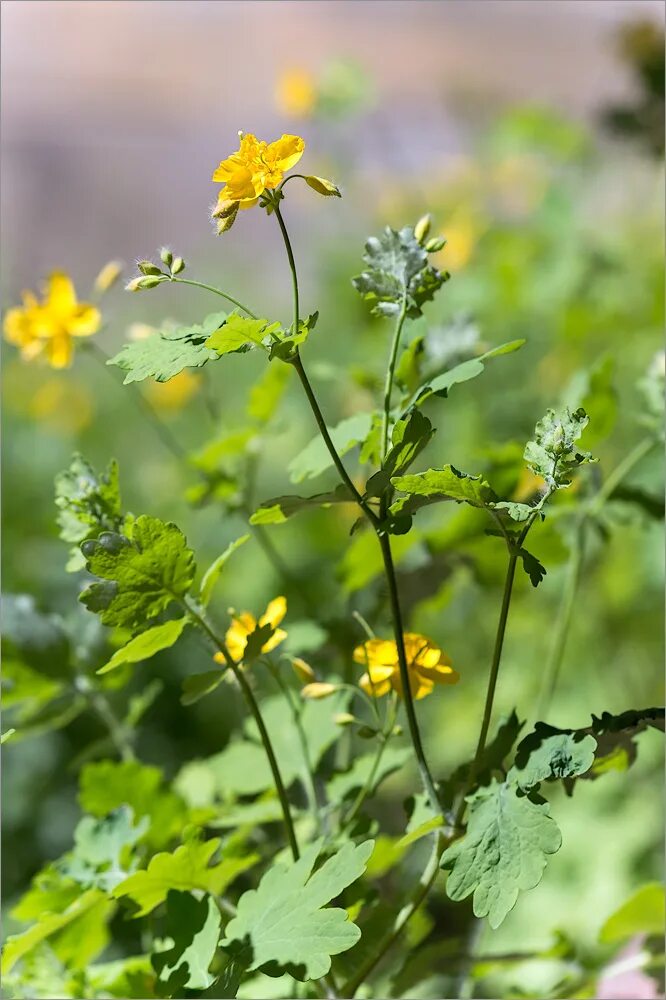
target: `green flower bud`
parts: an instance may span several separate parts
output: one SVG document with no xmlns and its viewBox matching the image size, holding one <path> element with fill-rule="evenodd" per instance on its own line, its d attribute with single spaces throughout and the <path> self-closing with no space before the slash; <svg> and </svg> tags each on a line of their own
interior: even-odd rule
<svg viewBox="0 0 666 1000">
<path fill-rule="evenodd" d="M 171 270 L 172 274 L 177 274 L 181 272 L 185 269 L 185 263 L 183 257 L 175 257 L 171 266 Z"/>
<path fill-rule="evenodd" d="M 173 259 L 173 255 L 171 251 L 167 247 L 163 247 L 160 251 L 160 258 L 165 265 L 170 267 L 172 263 Z"/>
<path fill-rule="evenodd" d="M 434 237 L 429 240 L 425 243 L 425 248 L 428 253 L 433 253 L 438 252 L 443 249 L 447 242 L 445 238 L 441 237 Z"/>
<path fill-rule="evenodd" d="M 429 213 L 421 217 L 416 224 L 414 228 L 414 235 L 419 243 L 423 244 L 429 234 L 431 226 L 431 217 Z"/>
<path fill-rule="evenodd" d="M 137 269 L 144 275 L 162 275 L 161 269 L 151 262 L 147 260 L 137 262 Z"/>
<path fill-rule="evenodd" d="M 161 284 L 164 277 L 148 276 L 142 278 L 136 279 L 136 289 L 131 290 L 140 290 L 151 289 Z"/>
</svg>

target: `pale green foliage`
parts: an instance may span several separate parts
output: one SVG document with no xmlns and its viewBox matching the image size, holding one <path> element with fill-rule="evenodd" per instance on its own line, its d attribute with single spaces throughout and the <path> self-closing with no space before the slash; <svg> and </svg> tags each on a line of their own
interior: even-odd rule
<svg viewBox="0 0 666 1000">
<path fill-rule="evenodd" d="M 514 781 L 522 791 L 528 791 L 549 779 L 558 779 L 584 775 L 593 764 L 597 745 L 596 741 L 592 735 L 577 736 L 563 733 L 547 737 L 532 749 L 532 741 L 529 736 L 517 747 L 516 762 L 508 774 L 508 781 Z"/>
<path fill-rule="evenodd" d="M 303 980 L 321 978 L 330 970 L 331 956 L 349 950 L 360 937 L 360 931 L 349 919 L 345 910 L 326 905 L 363 874 L 374 845 L 372 840 L 357 846 L 347 843 L 317 870 L 313 872 L 321 847 L 321 842 L 311 843 L 299 860 L 288 865 L 276 864 L 263 876 L 257 889 L 244 893 L 239 900 L 237 914 L 227 925 L 223 945 L 228 947 L 236 943 L 247 950 L 247 968 L 252 971 L 270 962 L 288 968 L 296 978 Z"/>
<path fill-rule="evenodd" d="M 643 886 L 630 896 L 604 923 L 599 934 L 599 940 L 603 943 L 612 943 L 625 941 L 638 935 L 656 935 L 663 938 L 666 921 L 666 898 L 663 883 L 653 882 Z"/>
<path fill-rule="evenodd" d="M 120 649 L 116 651 L 110 659 L 97 673 L 104 674 L 126 663 L 136 663 L 150 658 L 157 653 L 171 647 L 178 640 L 189 620 L 188 618 L 178 618 L 150 628 L 136 636 Z"/>
<path fill-rule="evenodd" d="M 340 484 L 332 491 L 308 497 L 303 497 L 292 495 L 272 498 L 263 502 L 250 519 L 250 524 L 256 525 L 284 523 L 288 518 L 301 511 L 309 508 L 326 507 L 336 503 L 347 503 L 352 502 L 352 497 L 346 485 Z"/>
<path fill-rule="evenodd" d="M 392 478 L 391 483 L 397 490 L 406 494 L 391 505 L 391 513 L 395 516 L 412 514 L 421 507 L 430 504 L 445 501 L 463 502 L 481 508 L 491 505 L 495 499 L 494 492 L 482 476 L 470 476 L 461 472 L 451 465 L 447 465 L 439 470 L 430 469 L 426 472 L 413 475 L 399 476 Z"/>
<path fill-rule="evenodd" d="M 221 923 L 220 912 L 210 895 L 197 900 L 191 893 L 170 889 L 166 898 L 166 916 L 165 929 L 169 938 L 164 942 L 157 942 L 151 960 L 160 981 L 171 996 L 181 996 L 184 988 L 201 990 L 210 987 L 216 978 L 207 972 L 217 949 Z"/>
<path fill-rule="evenodd" d="M 107 362 L 127 371 L 123 384 L 141 381 L 147 378 L 152 378 L 159 382 L 166 382 L 187 367 L 200 367 L 208 361 L 217 357 L 217 353 L 206 346 L 207 339 L 228 319 L 226 312 L 218 312 L 206 316 L 202 323 L 186 327 L 180 327 L 172 331 L 160 331 L 145 338 L 126 344 L 119 353 Z"/>
<path fill-rule="evenodd" d="M 298 482 L 317 476 L 333 465 L 332 458 L 322 438 L 318 433 L 308 444 L 288 465 L 291 482 Z M 347 418 L 328 430 L 336 450 L 340 456 L 344 456 L 356 446 L 364 441 L 370 431 L 373 417 L 373 413 L 359 413 Z"/>
<path fill-rule="evenodd" d="M 364 259 L 366 270 L 352 281 L 355 288 L 371 306 L 376 315 L 391 316 L 400 312 L 404 304 L 407 316 L 414 317 L 420 315 L 423 306 L 449 277 L 448 273 L 441 273 L 428 263 L 428 254 L 415 237 L 413 228 L 408 226 L 398 231 L 387 226 L 379 237 L 371 237 L 366 241 Z"/>
<path fill-rule="evenodd" d="M 548 409 L 543 419 L 536 424 L 534 439 L 528 442 L 525 449 L 524 458 L 529 469 L 537 475 L 543 477 L 551 490 L 569 486 L 571 473 L 581 465 L 593 461 L 590 454 L 577 448 L 576 443 L 587 425 L 589 417 L 581 407 L 573 412 L 565 407 L 560 413 Z"/>
<path fill-rule="evenodd" d="M 408 405 L 422 406 L 432 395 L 447 396 L 449 389 L 455 385 L 469 381 L 483 373 L 487 361 L 519 350 L 526 343 L 522 338 L 502 344 L 474 358 L 469 359 L 438 375 L 424 385 L 418 388 L 410 400 Z"/>
<path fill-rule="evenodd" d="M 74 833 L 74 851 L 61 862 L 60 869 L 63 874 L 86 887 L 97 887 L 109 892 L 127 877 L 129 871 L 124 864 L 126 849 L 132 847 L 146 832 L 149 826 L 148 818 L 144 817 L 134 826 L 133 821 L 133 812 L 130 806 L 122 806 L 102 819 L 86 815 L 80 820 Z"/>
<path fill-rule="evenodd" d="M 227 857 L 223 848 L 219 862 L 211 863 L 212 858 L 220 848 L 222 843 L 219 837 L 206 841 L 191 840 L 180 846 L 172 853 L 156 853 L 151 859 L 146 870 L 135 872 L 115 887 L 112 894 L 114 898 L 129 897 L 136 903 L 139 909 L 133 916 L 139 917 L 151 912 L 157 905 L 165 900 L 169 890 L 174 889 L 182 891 L 199 890 L 218 895 L 240 874 L 256 863 L 259 857 L 255 854 L 237 854 L 232 851 Z"/>
<path fill-rule="evenodd" d="M 201 581 L 199 589 L 199 601 L 205 607 L 209 603 L 216 583 L 226 563 L 232 554 L 248 540 L 250 536 L 246 534 L 231 542 L 226 548 L 209 567 L 206 571 Z"/>
<path fill-rule="evenodd" d="M 58 509 L 57 520 L 60 527 L 60 538 L 73 544 L 67 566 L 68 571 L 79 571 L 86 563 L 79 548 L 80 543 L 104 531 L 119 531 L 122 524 L 121 502 L 118 479 L 118 466 L 115 460 L 110 461 L 106 473 L 97 475 L 91 465 L 80 455 L 75 454 L 68 469 L 57 475 L 55 479 L 55 504 Z"/>
<path fill-rule="evenodd" d="M 194 578 L 195 568 L 193 552 L 187 548 L 185 537 L 175 524 L 163 521 L 148 515 L 142 515 L 131 525 L 131 537 L 106 532 L 83 545 L 88 571 L 105 582 L 93 584 L 81 594 L 81 600 L 89 610 L 99 613 L 101 621 L 105 624 L 133 628 L 144 627 L 174 601 L 181 599 L 187 594 Z"/>
</svg>

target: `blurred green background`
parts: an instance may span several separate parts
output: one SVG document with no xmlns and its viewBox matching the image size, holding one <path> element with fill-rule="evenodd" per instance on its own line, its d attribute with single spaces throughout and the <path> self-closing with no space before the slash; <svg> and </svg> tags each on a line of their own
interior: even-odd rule
<svg viewBox="0 0 666 1000">
<path fill-rule="evenodd" d="M 658 3 L 67 3 L 9 2 L 3 4 L 3 293 L 5 309 L 55 268 L 68 269 L 84 299 L 105 260 L 149 257 L 164 243 L 186 257 L 189 276 L 226 287 L 270 319 L 289 319 L 290 285 L 277 229 L 259 210 L 242 215 L 231 234 L 217 240 L 207 219 L 213 167 L 234 148 L 238 127 L 269 139 L 294 131 L 307 139 L 303 168 L 338 181 L 345 197 L 333 203 L 290 184 L 285 210 L 301 275 L 304 309 L 321 315 L 304 355 L 329 424 L 373 405 L 388 348 L 387 324 L 371 318 L 348 280 L 360 270 L 363 241 L 384 224 L 403 226 L 428 211 L 448 243 L 436 262 L 453 276 L 426 313 L 450 359 L 523 336 L 528 345 L 428 410 L 438 430 L 421 467 L 447 462 L 515 488 L 516 456 L 547 406 L 577 398 L 590 371 L 606 373 L 590 444 L 601 461 L 588 475 L 599 482 L 640 438 L 642 399 L 636 385 L 663 342 L 663 9 Z M 245 518 L 218 503 L 190 504 L 197 468 L 176 461 L 138 410 L 119 373 L 83 350 L 66 373 L 24 363 L 6 346 L 3 369 L 4 591 L 34 594 L 42 608 L 84 618 L 76 603 L 80 580 L 65 574 L 66 546 L 57 539 L 51 482 L 78 449 L 98 468 L 117 457 L 126 507 L 177 521 L 204 566 L 244 530 Z M 484 950 L 543 947 L 556 926 L 591 944 L 606 916 L 637 886 L 661 875 L 661 739 L 652 730 L 642 736 L 635 769 L 581 787 L 556 807 L 565 842 L 537 891 L 524 895 L 499 932 L 485 932 Z M 634 511 L 617 510 L 606 538 L 594 537 L 588 547 L 579 601 L 549 722 L 579 728 L 595 713 L 662 703 L 663 536 L 659 523 Z M 462 681 L 420 705 L 430 758 L 441 774 L 471 756 L 477 736 L 505 566 L 500 543 L 479 537 L 471 515 L 436 507 L 406 539 L 396 538 L 402 589 L 412 628 L 428 633 L 451 655 Z M 238 553 L 217 594 L 218 619 L 228 605 L 260 611 L 276 593 L 287 593 L 294 648 L 309 655 L 321 674 L 344 669 L 357 636 L 354 608 L 387 629 L 379 567 L 363 534 L 349 538 L 352 511 L 310 513 L 272 530 L 271 538 L 290 575 L 286 583 L 254 539 Z M 102 733 L 94 717 L 85 714 L 62 729 L 6 747 L 3 778 L 4 898 L 10 905 L 40 865 L 69 847 L 77 818 L 76 785 L 82 750 Z M 141 723 L 137 753 L 173 777 L 186 762 L 218 752 L 239 720 L 220 693 L 186 710 L 178 704 L 182 677 L 206 668 L 207 653 L 193 641 L 136 669 L 130 691 L 159 676 L 164 686 Z M 521 578 L 512 610 L 496 708 L 532 720 L 566 570 L 571 527 L 565 516 L 535 531 L 534 548 L 549 572 L 537 592 Z M 263 371 L 261 358 L 240 355 L 166 385 L 141 388 L 175 437 L 191 452 L 247 424 L 248 393 Z M 173 287 L 129 296 L 120 284 L 105 296 L 99 346 L 113 354 L 135 323 L 198 322 L 218 305 L 202 291 Z M 288 491 L 286 465 L 314 434 L 312 419 L 295 383 L 289 382 L 274 419 L 252 439 L 257 455 L 256 501 Z M 383 817 L 399 832 L 413 775 L 404 770 L 384 787 Z M 662 458 L 655 453 L 632 472 L 631 484 L 661 495 Z M 519 985 L 536 989 L 544 972 L 522 967 Z"/>
</svg>

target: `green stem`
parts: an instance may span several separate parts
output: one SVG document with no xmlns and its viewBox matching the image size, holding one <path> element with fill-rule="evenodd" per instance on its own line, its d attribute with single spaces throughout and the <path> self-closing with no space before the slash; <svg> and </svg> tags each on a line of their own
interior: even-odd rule
<svg viewBox="0 0 666 1000">
<path fill-rule="evenodd" d="M 419 881 L 398 913 L 391 927 L 375 950 L 342 987 L 341 995 L 352 1000 L 361 985 L 393 946 L 408 922 L 423 903 L 434 883 L 438 873 L 440 858 L 449 841 L 440 831 L 434 835 L 433 849 Z"/>
<path fill-rule="evenodd" d="M 395 368 L 402 331 L 406 315 L 406 298 L 403 298 L 402 306 L 396 322 L 386 374 L 384 389 L 384 401 L 382 427 L 382 448 L 381 453 L 382 465 L 388 451 L 391 401 Z"/>
<path fill-rule="evenodd" d="M 357 815 L 366 799 L 372 790 L 375 778 L 385 750 L 388 741 L 388 737 L 383 737 L 379 743 L 377 751 L 369 775 L 348 812 L 344 817 L 342 825 L 342 831 L 347 830 Z"/>
<path fill-rule="evenodd" d="M 657 445 L 658 441 L 654 436 L 650 435 L 640 441 L 610 473 L 596 495 L 589 509 L 589 514 L 594 515 L 598 513 L 603 505 L 607 501 L 614 491 L 633 468 Z"/>
<path fill-rule="evenodd" d="M 276 669 L 270 661 L 266 661 L 273 677 L 278 685 L 288 704 L 299 739 L 301 746 L 304 766 L 303 771 L 304 776 L 303 783 L 309 806 L 320 832 L 322 832 L 322 822 L 319 810 L 314 773 L 308 745 L 301 717 L 301 706 L 295 703 L 292 692 L 282 678 L 278 669 Z"/>
<path fill-rule="evenodd" d="M 217 635 L 206 619 L 184 599 L 178 599 L 190 617 L 208 637 L 223 656 L 228 667 L 232 672 L 241 690 L 256 724 L 268 760 L 276 790 L 280 801 L 288 840 L 294 860 L 298 860 L 300 855 L 287 795 L 273 746 L 258 703 L 250 685 L 244 675 L 241 665 L 233 659 L 223 639 Z"/>
<path fill-rule="evenodd" d="M 132 745 L 125 727 L 116 715 L 103 692 L 93 687 L 88 677 L 81 675 L 76 677 L 75 688 L 82 693 L 93 711 L 105 725 L 121 759 L 126 762 L 137 760 Z"/>
<path fill-rule="evenodd" d="M 229 294 L 213 286 L 206 283 L 191 279 L 187 279 L 170 276 L 167 280 L 173 283 L 180 283 L 207 290 L 225 299 L 242 310 L 252 318 L 257 319 L 256 314 L 242 303 Z"/>
<path fill-rule="evenodd" d="M 293 311 L 294 315 L 293 332 L 295 336 L 298 333 L 299 325 L 299 294 L 298 279 L 294 256 L 290 240 L 279 206 L 277 199 L 274 205 L 274 212 L 280 228 L 285 246 L 292 278 L 293 298 Z"/>
</svg>

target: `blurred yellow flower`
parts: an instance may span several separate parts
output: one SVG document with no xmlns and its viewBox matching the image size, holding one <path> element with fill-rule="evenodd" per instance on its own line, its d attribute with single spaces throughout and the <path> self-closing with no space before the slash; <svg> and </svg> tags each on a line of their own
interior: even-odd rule
<svg viewBox="0 0 666 1000">
<path fill-rule="evenodd" d="M 70 365 L 73 355 L 73 337 L 91 336 L 99 330 L 101 323 L 101 315 L 98 309 L 89 303 L 78 302 L 72 280 L 63 272 L 55 272 L 50 275 L 44 296 L 41 302 L 30 291 L 22 292 L 23 306 L 9 309 L 4 318 L 4 334 L 7 341 L 17 346 L 25 360 L 31 360 L 41 354 L 53 368 L 63 368 Z"/>
<path fill-rule="evenodd" d="M 28 413 L 34 420 L 48 424 L 49 430 L 67 435 L 78 432 L 91 424 L 95 409 L 92 395 L 85 386 L 68 378 L 54 376 L 47 379 L 30 397 L 28 405 Z"/>
<path fill-rule="evenodd" d="M 435 684 L 455 684 L 459 679 L 459 675 L 451 666 L 450 658 L 426 637 L 416 633 L 404 633 L 404 642 L 410 681 L 410 689 L 415 699 L 423 698 L 432 692 Z M 396 641 L 373 638 L 354 649 L 353 657 L 356 662 L 365 666 L 368 670 L 360 679 L 360 685 L 367 694 L 379 698 L 394 689 L 401 698 L 403 694 Z"/>
<path fill-rule="evenodd" d="M 222 161 L 212 175 L 212 181 L 225 184 L 219 194 L 217 204 L 213 212 L 213 218 L 218 219 L 218 232 L 224 232 L 232 226 L 239 208 L 247 209 L 255 205 L 264 191 L 273 189 L 282 181 L 284 173 L 290 169 L 301 159 L 305 146 L 304 140 L 297 136 L 284 134 L 280 139 L 269 144 L 259 140 L 252 134 L 240 133 L 240 145 L 238 151 Z"/>
<path fill-rule="evenodd" d="M 120 261 L 112 260 L 103 266 L 94 281 L 94 291 L 100 295 L 105 293 L 115 284 L 122 273 L 123 265 Z"/>
<path fill-rule="evenodd" d="M 232 658 L 238 662 L 242 661 L 244 655 L 248 637 L 253 633 L 258 626 L 269 625 L 273 627 L 275 631 L 261 648 L 261 652 L 268 653 L 287 638 L 287 632 L 277 627 L 285 616 L 287 607 L 286 597 L 282 596 L 276 598 L 269 603 L 265 612 L 257 621 L 251 613 L 243 612 L 238 615 L 234 615 L 232 623 L 226 633 L 225 640 L 226 645 Z M 214 657 L 215 661 L 221 664 L 226 662 L 222 653 L 217 653 Z"/>
<path fill-rule="evenodd" d="M 187 370 L 184 370 L 166 382 L 150 382 L 147 386 L 145 391 L 151 403 L 156 409 L 164 411 L 176 411 L 182 409 L 199 391 L 201 383 L 201 378 Z"/>
<path fill-rule="evenodd" d="M 451 223 L 447 225 L 444 235 L 447 240 L 439 259 L 444 267 L 453 271 L 461 271 L 469 262 L 477 243 L 480 232 L 479 228 L 473 219 L 467 216 L 453 219 Z"/>
<path fill-rule="evenodd" d="M 292 68 L 282 73 L 276 85 L 276 102 L 279 109 L 283 114 L 301 118 L 308 118 L 314 110 L 317 100 L 317 91 L 314 76 L 308 71 L 302 68 Z"/>
</svg>

